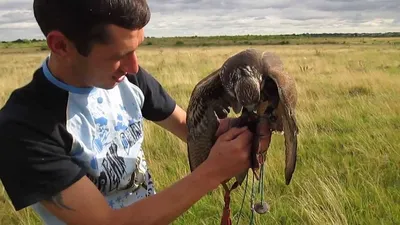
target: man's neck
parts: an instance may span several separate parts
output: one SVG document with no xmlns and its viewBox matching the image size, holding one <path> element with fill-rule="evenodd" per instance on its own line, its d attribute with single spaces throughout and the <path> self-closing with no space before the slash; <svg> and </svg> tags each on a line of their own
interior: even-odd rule
<svg viewBox="0 0 400 225">
<path fill-rule="evenodd" d="M 68 66 L 68 64 L 64 62 L 64 63 L 59 60 L 58 58 L 53 55 L 50 55 L 48 62 L 48 67 L 54 77 L 60 81 L 68 85 L 80 88 L 84 87 L 79 81 L 77 78 L 76 74 L 77 74 L 74 70 L 72 66 Z"/>
</svg>

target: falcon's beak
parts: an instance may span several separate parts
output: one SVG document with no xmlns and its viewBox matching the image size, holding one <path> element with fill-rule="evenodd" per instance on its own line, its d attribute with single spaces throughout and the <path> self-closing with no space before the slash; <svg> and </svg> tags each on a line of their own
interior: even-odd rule
<svg viewBox="0 0 400 225">
<path fill-rule="evenodd" d="M 256 110 L 256 104 L 251 105 L 246 106 L 244 107 L 248 110 L 246 111 L 253 112 Z"/>
</svg>

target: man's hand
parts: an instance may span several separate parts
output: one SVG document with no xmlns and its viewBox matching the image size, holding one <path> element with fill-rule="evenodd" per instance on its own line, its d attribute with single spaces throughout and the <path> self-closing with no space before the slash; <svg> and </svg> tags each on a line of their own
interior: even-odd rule
<svg viewBox="0 0 400 225">
<path fill-rule="evenodd" d="M 216 182 L 221 183 L 224 181 L 233 177 L 249 168 L 251 164 L 250 156 L 251 146 L 253 135 L 248 129 L 247 127 L 238 128 L 234 127 L 219 136 L 217 140 L 210 151 L 209 155 L 207 159 L 203 164 L 207 165 L 214 173 L 209 179 Z"/>
<path fill-rule="evenodd" d="M 270 145 L 272 133 L 267 121 L 268 120 L 262 119 L 258 123 L 258 137 L 257 137 L 255 133 L 252 133 L 248 130 L 243 132 L 248 132 L 248 138 L 244 136 L 241 140 L 239 137 L 236 140 L 236 146 L 223 147 L 229 150 L 219 154 L 221 155 L 228 154 L 228 156 L 224 156 L 222 160 L 232 160 L 228 157 L 238 157 L 233 154 L 236 154 L 237 148 L 245 148 L 241 150 L 250 152 L 247 154 L 251 155 L 252 151 L 257 152 L 266 152 Z M 220 119 L 220 125 L 216 133 L 216 137 L 222 137 L 225 135 L 232 135 L 232 132 L 238 132 L 243 129 L 241 129 L 234 127 L 239 123 L 240 119 L 238 118 L 228 118 Z M 247 167 L 242 167 L 238 166 L 239 171 L 236 175 L 252 166 L 250 165 Z M 252 146 L 252 142 L 254 138 L 258 138 L 258 146 Z M 214 148 L 218 149 L 219 147 L 216 142 Z M 222 142 L 227 140 L 223 138 Z M 229 145 L 232 143 L 223 143 Z M 247 140 L 251 143 L 246 143 Z M 242 168 L 241 172 L 239 168 Z"/>
<path fill-rule="evenodd" d="M 216 135 L 217 137 L 226 132 L 231 128 L 235 126 L 232 126 L 239 121 L 239 118 L 235 118 L 227 117 L 223 119 L 221 119 L 219 120 L 220 124 L 218 129 L 216 133 Z"/>
<path fill-rule="evenodd" d="M 272 133 L 269 126 L 268 125 L 267 121 L 265 119 L 261 119 L 259 123 L 260 124 L 259 137 L 259 144 L 264 151 L 266 151 L 269 147 L 271 139 Z M 215 135 L 218 137 L 226 132 L 230 129 L 236 126 L 234 124 L 238 124 L 240 119 L 239 118 L 235 118 L 227 117 L 228 118 L 220 119 L 220 124 L 218 129 Z"/>
</svg>

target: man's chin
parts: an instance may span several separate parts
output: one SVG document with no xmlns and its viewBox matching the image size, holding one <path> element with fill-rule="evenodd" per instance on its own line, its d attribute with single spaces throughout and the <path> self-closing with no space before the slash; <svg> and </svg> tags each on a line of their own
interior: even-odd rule
<svg viewBox="0 0 400 225">
<path fill-rule="evenodd" d="M 105 83 L 97 85 L 95 86 L 98 88 L 104 89 L 109 90 L 107 89 L 112 89 L 120 83 L 125 79 L 125 76 L 123 76 L 119 78 L 115 78 L 113 77 L 110 81 L 110 82 L 105 84 Z"/>
<path fill-rule="evenodd" d="M 119 83 L 123 81 L 124 80 L 126 76 L 124 75 L 120 76 L 113 76 L 112 78 L 115 82 Z"/>
<path fill-rule="evenodd" d="M 98 85 L 96 85 L 96 88 L 108 90 L 112 89 L 120 83 L 114 82 L 111 83 Z"/>
</svg>

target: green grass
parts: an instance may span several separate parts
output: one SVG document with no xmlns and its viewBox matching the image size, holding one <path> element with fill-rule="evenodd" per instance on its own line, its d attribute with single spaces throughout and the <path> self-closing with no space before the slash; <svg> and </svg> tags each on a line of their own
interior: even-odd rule
<svg viewBox="0 0 400 225">
<path fill-rule="evenodd" d="M 318 46 L 323 45 L 380 45 L 384 44 L 396 46 L 400 46 L 400 32 L 395 33 L 387 33 L 365 34 L 350 33 L 346 34 L 296 34 L 274 35 L 245 35 L 223 36 L 195 36 L 173 37 L 146 37 L 142 45 L 148 47 L 205 47 L 228 46 L 239 46 L 264 45 L 268 46 L 279 45 L 314 45 Z M 0 48 L 22 51 L 44 51 L 48 50 L 45 40 L 31 39 L 17 39 L 17 40 L 6 42 L 0 42 Z"/>
<path fill-rule="evenodd" d="M 273 51 L 279 54 L 284 62 L 288 71 L 295 77 L 299 93 L 297 115 L 300 131 L 297 167 L 290 186 L 284 184 L 284 160 L 283 137 L 279 135 L 274 135 L 268 154 L 265 178 L 264 197 L 271 206 L 269 214 L 255 215 L 255 224 L 378 224 L 387 225 L 400 223 L 400 46 L 383 42 L 379 44 L 283 45 L 257 46 L 253 45 L 221 47 L 154 47 L 144 46 L 137 51 L 141 64 L 159 80 L 182 107 L 186 108 L 191 90 L 198 81 L 219 66 L 229 56 L 247 47 L 261 48 Z M 159 192 L 189 173 L 185 143 L 153 124 L 146 121 L 144 149 Z M 31 72 L 41 63 L 47 52 L 40 51 L 27 53 L 19 53 L 15 50 L 5 49 L 9 54 L 0 54 L 0 106 L 4 103 L 13 89 L 31 80 Z M 190 224 L 219 224 L 223 206 L 223 188 L 204 197 L 173 223 L 177 225 Z M 14 212 L 5 192 L 0 187 L 0 224 L 39 224 L 39 219 L 30 209 L 19 212 Z M 245 187 L 240 187 L 232 193 L 231 209 L 234 224 L 239 210 Z M 240 224 L 249 224 L 249 187 Z"/>
</svg>

